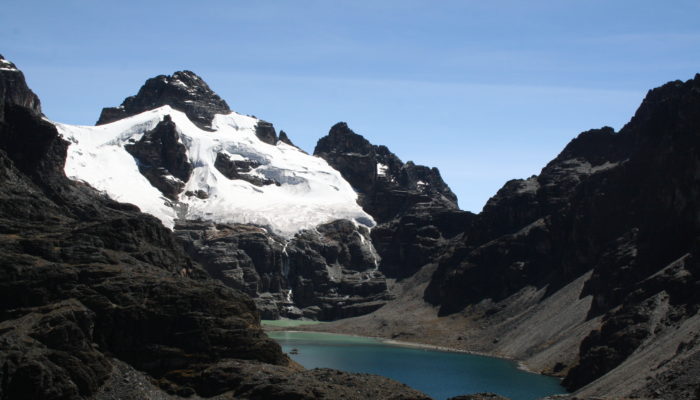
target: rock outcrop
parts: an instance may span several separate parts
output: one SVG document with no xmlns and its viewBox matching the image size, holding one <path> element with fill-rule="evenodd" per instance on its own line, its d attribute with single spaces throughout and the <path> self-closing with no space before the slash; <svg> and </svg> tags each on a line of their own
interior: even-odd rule
<svg viewBox="0 0 700 400">
<path fill-rule="evenodd" d="M 238 179 L 246 181 L 256 186 L 261 186 L 275 184 L 279 185 L 281 184 L 271 179 L 263 178 L 249 174 L 252 170 L 260 166 L 260 163 L 254 160 L 231 160 L 229 155 L 222 153 L 218 153 L 216 157 L 214 167 L 229 179 Z"/>
<path fill-rule="evenodd" d="M 390 298 L 384 275 L 377 270 L 378 258 L 371 243 L 368 230 L 345 220 L 340 220 L 321 225 L 314 231 L 303 231 L 289 240 L 277 236 L 260 227 L 238 224 L 216 224 L 209 222 L 183 222 L 175 227 L 175 233 L 182 241 L 189 254 L 203 265 L 211 276 L 254 297 L 264 319 L 277 319 L 281 317 L 330 320 L 368 313 L 380 307 Z"/>
<path fill-rule="evenodd" d="M 192 172 L 193 168 L 187 157 L 187 151 L 185 147 L 180 141 L 176 126 L 168 115 L 154 129 L 144 133 L 140 140 L 132 144 L 128 144 L 123 147 L 138 161 L 139 170 L 153 186 L 160 190 L 163 195 L 175 202 Z"/>
</svg>

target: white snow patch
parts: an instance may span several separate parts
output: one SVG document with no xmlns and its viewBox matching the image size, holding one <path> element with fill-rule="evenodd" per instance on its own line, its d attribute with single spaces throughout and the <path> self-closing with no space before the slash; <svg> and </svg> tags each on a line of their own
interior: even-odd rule
<svg viewBox="0 0 700 400">
<path fill-rule="evenodd" d="M 175 85 L 180 86 L 184 88 L 189 89 L 189 87 L 183 82 L 178 79 L 177 79 L 170 81 Z"/>
<path fill-rule="evenodd" d="M 188 157 L 194 168 L 193 172 L 178 200 L 181 206 L 186 205 L 186 219 L 203 219 L 217 222 L 246 223 L 269 227 L 277 234 L 289 238 L 299 231 L 338 219 L 347 219 L 371 226 L 375 221 L 357 205 L 357 195 L 347 181 L 323 159 L 306 154 L 297 148 L 283 143 L 270 145 L 259 140 L 255 134 L 257 119 L 239 114 L 216 115 L 212 123 L 213 132 L 202 131 L 181 112 L 165 106 L 108 124 L 97 126 L 78 126 L 55 123 L 61 135 L 72 143 L 69 148 L 65 171 L 70 178 L 84 181 L 118 201 L 133 203 L 161 220 L 165 226 L 172 228 L 176 214 L 171 203 L 140 174 L 136 161 L 124 148 L 124 144 L 136 142 L 148 131 L 154 128 L 166 115 L 170 115 L 180 134 L 180 140 L 187 148 Z M 228 179 L 214 167 L 217 152 L 224 152 L 233 160 L 252 160 L 261 164 L 251 174 L 278 181 L 281 185 L 255 186 L 245 181 Z M 202 190 L 210 194 L 207 199 L 185 196 L 184 192 Z"/>
<path fill-rule="evenodd" d="M 372 256 L 374 267 L 373 271 L 377 271 L 378 270 L 379 262 L 379 258 L 378 254 L 371 241 L 367 241 L 365 237 L 361 232 L 357 231 L 355 231 L 359 237 L 363 246 L 368 246 L 369 251 Z"/>
<path fill-rule="evenodd" d="M 7 60 L 0 58 L 0 71 L 12 71 L 14 72 L 19 70 L 15 68 L 12 63 Z"/>
<path fill-rule="evenodd" d="M 607 161 L 604 163 L 596 166 L 592 166 L 591 163 L 584 159 L 580 158 L 573 158 L 561 162 L 561 166 L 560 169 L 570 170 L 582 174 L 586 174 L 588 175 L 593 174 L 614 168 L 620 165 L 626 161 L 626 160 L 619 162 L 614 163 Z"/>
<path fill-rule="evenodd" d="M 388 169 L 388 166 L 384 164 L 380 163 L 377 163 L 377 175 L 380 176 L 386 176 L 386 173 Z"/>
</svg>

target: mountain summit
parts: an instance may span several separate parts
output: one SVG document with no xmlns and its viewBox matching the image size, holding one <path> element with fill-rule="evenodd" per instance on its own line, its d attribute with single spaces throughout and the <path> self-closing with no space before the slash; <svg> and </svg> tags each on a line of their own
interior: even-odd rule
<svg viewBox="0 0 700 400">
<path fill-rule="evenodd" d="M 201 129 L 211 129 L 212 120 L 216 114 L 227 114 L 231 112 L 226 102 L 213 92 L 203 79 L 193 72 L 185 70 L 176 72 L 172 75 L 160 75 L 147 80 L 136 95 L 128 97 L 117 107 L 103 108 L 96 125 L 101 125 L 109 123 L 166 105 L 185 113 L 189 119 Z"/>
<path fill-rule="evenodd" d="M 4 112 L 5 104 L 14 104 L 25 108 L 37 115 L 41 115 L 40 99 L 27 87 L 23 73 L 11 62 L 7 60 L 0 54 L 0 120 L 4 119 Z"/>
</svg>

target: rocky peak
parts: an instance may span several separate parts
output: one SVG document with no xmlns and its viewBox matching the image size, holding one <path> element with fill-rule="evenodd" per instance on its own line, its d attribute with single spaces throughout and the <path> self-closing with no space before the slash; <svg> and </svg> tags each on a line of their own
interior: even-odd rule
<svg viewBox="0 0 700 400">
<path fill-rule="evenodd" d="M 401 171 L 400 182 L 402 186 L 422 192 L 427 192 L 441 195 L 451 202 L 457 204 L 457 197 L 451 190 L 441 177 L 439 170 L 435 167 L 429 167 L 421 165 L 417 165 L 409 160 L 403 167 Z"/>
<path fill-rule="evenodd" d="M 0 121 L 4 120 L 5 111 L 4 110 L 6 104 L 14 104 L 29 109 L 34 115 L 41 115 L 41 108 L 39 99 L 27 86 L 23 73 L 11 62 L 7 60 L 0 54 Z"/>
<path fill-rule="evenodd" d="M 192 122 L 203 129 L 211 130 L 211 122 L 215 114 L 227 114 L 231 112 L 226 102 L 213 92 L 204 80 L 192 71 L 179 71 L 170 76 L 161 75 L 148 79 L 135 96 L 127 97 L 119 107 L 104 108 L 96 125 L 105 124 L 166 105 L 185 113 Z"/>
<path fill-rule="evenodd" d="M 0 55 L 0 149 L 5 151 L 8 157 L 20 171 L 30 177 L 36 182 L 52 181 L 63 177 L 63 165 L 65 161 L 67 144 L 58 134 L 52 124 L 42 119 L 40 101 L 27 85 L 23 73 L 12 63 Z"/>
<path fill-rule="evenodd" d="M 339 122 L 330 129 L 329 134 L 318 141 L 314 154 L 326 160 L 331 166 L 340 171 L 343 176 L 360 194 L 360 203 L 376 220 L 385 221 L 394 217 L 399 213 L 419 203 L 432 203 L 441 208 L 457 209 L 457 198 L 440 176 L 438 169 L 415 164 L 410 161 L 405 164 L 385 146 L 372 144 L 362 136 L 351 130 L 345 122 Z"/>
<path fill-rule="evenodd" d="M 377 162 L 374 148 L 368 140 L 352 131 L 345 122 L 339 122 L 330 129 L 329 134 L 318 141 L 314 154 L 326 160 L 331 166 L 340 171 L 343 176 L 354 188 L 362 193 L 372 192 L 377 176 Z"/>
<path fill-rule="evenodd" d="M 201 129 L 211 131 L 211 123 L 215 114 L 228 114 L 232 112 L 227 103 L 214 92 L 203 79 L 193 72 L 185 70 L 175 72 L 172 76 L 161 75 L 148 79 L 135 96 L 127 97 L 120 106 L 103 108 L 96 125 L 106 124 L 150 110 L 167 105 L 177 110 L 184 112 L 191 121 Z M 275 145 L 278 140 L 275 128 L 271 123 L 260 120 L 256 126 L 256 134 L 259 139 L 268 144 Z"/>
<path fill-rule="evenodd" d="M 686 81 L 675 80 L 649 91 L 631 121 L 621 130 L 621 134 L 627 134 L 627 132 L 634 132 L 633 141 L 636 147 L 645 142 L 652 146 L 674 138 L 684 140 L 678 134 L 686 135 L 687 132 L 700 124 L 700 74 L 696 74 L 694 78 Z"/>
<path fill-rule="evenodd" d="M 278 140 L 277 136 L 276 131 L 272 123 L 267 122 L 260 119 L 255 128 L 255 132 L 257 137 L 262 141 L 266 143 L 271 145 L 275 145 Z"/>
<path fill-rule="evenodd" d="M 324 153 L 344 153 L 369 156 L 374 158 L 374 146 L 366 139 L 349 128 L 346 122 L 339 122 L 331 127 L 328 135 L 319 140 L 314 151 L 314 155 L 320 155 Z"/>
<path fill-rule="evenodd" d="M 593 129 L 583 132 L 570 142 L 557 157 L 554 162 L 564 160 L 568 160 L 577 158 L 586 160 L 593 165 L 599 165 L 608 162 L 614 162 L 626 157 L 626 148 L 618 143 L 618 136 L 612 127 L 605 126 L 599 129 Z"/>
<path fill-rule="evenodd" d="M 291 140 L 288 136 L 285 131 L 281 130 L 279 134 L 279 141 L 280 141 L 287 144 L 291 146 L 297 147 Z"/>
</svg>

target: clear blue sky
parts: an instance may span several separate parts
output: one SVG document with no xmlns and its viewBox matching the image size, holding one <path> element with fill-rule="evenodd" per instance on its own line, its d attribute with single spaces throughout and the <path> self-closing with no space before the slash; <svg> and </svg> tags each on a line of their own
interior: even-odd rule
<svg viewBox="0 0 700 400">
<path fill-rule="evenodd" d="M 344 121 L 375 144 L 387 144 L 401 159 L 437 167 L 458 196 L 462 208 L 476 212 L 509 179 L 534 175 L 582 130 L 609 125 L 617 129 L 628 121 L 648 89 L 675 79 L 690 79 L 700 68 L 700 1 L 531 0 L 527 1 L 442 0 L 342 1 L 61 1 L 3 0 L 0 17 L 0 53 L 17 64 L 42 100 L 45 114 L 55 121 L 93 125 L 102 106 L 114 106 L 136 91 L 147 78 L 184 69 L 194 70 L 237 111 L 267 119 L 308 152 L 336 121 Z"/>
</svg>

